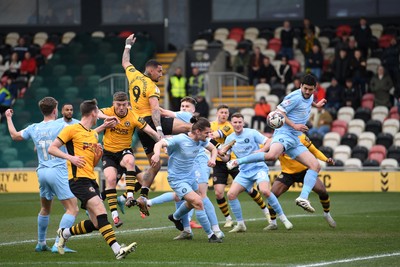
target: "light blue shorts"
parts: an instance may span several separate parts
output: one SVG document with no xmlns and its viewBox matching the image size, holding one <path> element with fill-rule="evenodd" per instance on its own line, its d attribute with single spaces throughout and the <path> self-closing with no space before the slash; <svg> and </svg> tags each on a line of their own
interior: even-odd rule
<svg viewBox="0 0 400 267">
<path fill-rule="evenodd" d="M 254 185 L 255 182 L 258 186 L 258 184 L 265 181 L 265 182 L 269 182 L 270 180 L 268 174 L 269 169 L 267 167 L 263 167 L 258 169 L 251 172 L 246 172 L 240 171 L 233 181 L 234 183 L 238 183 L 239 184 L 245 188 L 247 192 L 251 192 L 252 189 Z"/>
<path fill-rule="evenodd" d="M 180 199 L 184 199 L 184 196 L 189 193 L 193 191 L 197 191 L 198 189 L 198 185 L 197 181 L 193 179 L 192 183 L 186 180 L 182 181 L 183 180 L 179 181 L 173 182 L 175 181 L 170 181 L 170 177 L 168 177 L 169 184 L 179 198 Z"/>
<path fill-rule="evenodd" d="M 210 175 L 210 167 L 208 167 L 207 162 L 208 164 L 208 160 L 204 162 L 203 160 L 199 161 L 196 161 L 193 167 L 193 174 L 192 174 L 196 179 L 199 184 L 202 183 L 208 183 L 208 182 Z"/>
<path fill-rule="evenodd" d="M 284 146 L 285 150 L 285 153 L 291 157 L 293 159 L 294 159 L 302 153 L 308 150 L 305 146 L 301 143 L 299 138 L 291 133 L 287 133 L 277 132 L 273 135 L 271 144 L 276 143 L 280 143 Z"/>
<path fill-rule="evenodd" d="M 64 200 L 69 199 L 75 197 L 71 191 L 69 186 L 68 177 L 68 171 L 64 168 L 55 167 L 53 168 L 41 168 L 37 170 L 38 179 L 39 183 L 40 195 L 42 198 L 46 198 L 48 200 L 52 200 L 55 195 L 60 200 Z"/>
</svg>

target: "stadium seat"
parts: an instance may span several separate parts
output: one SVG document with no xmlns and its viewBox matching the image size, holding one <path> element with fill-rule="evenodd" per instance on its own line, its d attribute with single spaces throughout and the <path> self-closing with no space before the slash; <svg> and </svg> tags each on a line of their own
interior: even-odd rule
<svg viewBox="0 0 400 267">
<path fill-rule="evenodd" d="M 361 107 L 367 108 L 372 111 L 372 110 L 374 107 L 374 103 L 375 95 L 371 93 L 366 93 L 368 94 L 363 95 L 361 101 Z"/>
<path fill-rule="evenodd" d="M 18 158 L 18 150 L 16 148 L 12 147 L 10 147 L 2 149 L 2 160 L 6 162 L 11 162 L 9 161 L 17 160 Z"/>
<path fill-rule="evenodd" d="M 354 134 L 358 137 L 365 129 L 365 122 L 363 120 L 359 119 L 353 119 L 349 122 L 348 127 L 348 133 L 350 133 Z"/>
<path fill-rule="evenodd" d="M 267 49 L 268 41 L 266 39 L 262 38 L 258 38 L 253 41 L 253 46 L 255 47 L 259 47 L 261 51 L 263 51 Z"/>
<path fill-rule="evenodd" d="M 389 109 L 387 107 L 383 106 L 375 106 L 372 111 L 371 118 L 374 120 L 380 120 L 378 121 L 382 122 L 387 118 L 389 113 Z"/>
<path fill-rule="evenodd" d="M 350 147 L 351 148 L 355 147 L 357 144 L 358 139 L 357 135 L 356 135 L 352 133 L 346 133 L 346 134 L 342 136 L 340 145 L 346 145 Z"/>
<path fill-rule="evenodd" d="M 93 75 L 96 73 L 96 66 L 93 64 L 85 64 L 84 66 L 83 64 L 81 71 L 81 75 L 88 77 L 88 76 Z"/>
<path fill-rule="evenodd" d="M 342 120 L 338 120 L 338 119 L 332 122 L 330 131 L 338 133 L 341 137 L 347 132 L 347 122 Z"/>
<path fill-rule="evenodd" d="M 379 23 L 374 23 L 370 25 L 370 28 L 372 32 L 372 35 L 379 39 L 381 36 L 383 32 L 383 25 Z"/>
<path fill-rule="evenodd" d="M 255 101 L 259 101 L 260 97 L 264 96 L 265 97 L 270 94 L 271 88 L 269 84 L 265 83 L 260 83 L 255 86 Z"/>
<path fill-rule="evenodd" d="M 266 97 L 265 95 L 266 101 L 269 105 L 270 103 L 271 109 L 271 111 L 275 110 L 278 104 L 279 104 L 279 100 L 278 96 L 274 95 L 267 95 Z"/>
<path fill-rule="evenodd" d="M 388 133 L 392 135 L 393 136 L 397 133 L 399 132 L 400 128 L 400 123 L 398 119 L 388 119 L 383 122 L 382 132 L 384 133 Z"/>
<path fill-rule="evenodd" d="M 68 87 L 72 85 L 73 81 L 72 77 L 68 75 L 65 75 L 61 76 L 58 80 L 58 89 L 62 89 L 63 90 Z"/>
<path fill-rule="evenodd" d="M 349 158 L 344 162 L 344 166 L 345 170 L 349 171 L 354 170 L 358 171 L 362 169 L 362 161 L 360 159 L 356 158 Z"/>
<path fill-rule="evenodd" d="M 4 132 L 4 134 L 0 134 L 0 147 L 3 149 L 11 147 L 12 143 L 12 141 L 11 137 L 7 134 L 7 136 Z M 4 125 L 3 123 L 2 125 Z"/>
<path fill-rule="evenodd" d="M 356 119 L 360 119 L 364 121 L 365 123 L 371 119 L 371 109 L 364 107 L 359 107 L 356 111 L 354 117 Z"/>
<path fill-rule="evenodd" d="M 321 147 L 323 143 L 323 136 L 318 133 L 315 133 L 313 134 L 309 136 L 308 136 L 310 140 L 314 145 L 317 148 Z"/>
<path fill-rule="evenodd" d="M 387 158 L 383 160 L 382 161 L 380 164 L 381 169 L 390 170 L 397 170 L 399 167 L 399 162 L 398 164 L 397 160 L 391 158 Z"/>
<path fill-rule="evenodd" d="M 374 133 L 370 132 L 364 132 L 362 133 L 361 133 L 358 139 L 358 146 L 363 146 L 367 148 L 369 150 L 374 144 L 375 146 L 376 138 L 376 137 Z"/>
<path fill-rule="evenodd" d="M 198 39 L 196 40 L 195 40 L 192 46 L 192 49 L 195 50 L 206 50 L 208 45 L 208 41 L 204 39 Z"/>
<path fill-rule="evenodd" d="M 340 143 L 340 137 L 339 133 L 335 132 L 328 132 L 324 137 L 323 142 L 323 146 L 332 148 L 333 149 L 339 145 Z"/>
<path fill-rule="evenodd" d="M 118 35 L 119 38 L 121 38 L 125 39 L 131 35 L 132 34 L 134 33 L 132 31 L 128 31 L 124 30 L 126 31 L 121 31 Z"/>
<path fill-rule="evenodd" d="M 385 147 L 381 145 L 375 145 L 373 146 L 372 146 L 369 152 L 368 159 L 372 160 L 376 160 L 379 164 L 383 161 L 382 160 L 386 158 L 387 151 Z"/>
<path fill-rule="evenodd" d="M 288 63 L 291 67 L 292 71 L 292 75 L 295 76 L 300 72 L 301 72 L 301 64 L 295 59 L 291 59 L 293 60 L 289 60 Z"/>
<path fill-rule="evenodd" d="M 346 107 L 342 107 L 338 110 L 337 117 L 338 120 L 342 120 L 348 122 L 354 118 L 355 111 L 354 110 L 352 107 L 348 107 L 344 106 Z"/>
<path fill-rule="evenodd" d="M 231 28 L 231 30 L 229 32 L 228 39 L 232 39 L 237 41 L 238 42 L 242 41 L 244 36 L 244 32 L 243 28 L 237 27 L 233 27 L 235 28 Z"/>
<path fill-rule="evenodd" d="M 344 35 L 350 36 L 352 31 L 352 30 L 351 26 L 347 25 L 339 25 L 338 27 L 337 25 L 336 32 L 336 36 L 340 38 Z"/>
<path fill-rule="evenodd" d="M 271 38 L 273 39 L 269 40 L 268 45 L 268 49 L 272 49 L 273 50 L 277 53 L 281 50 L 281 46 L 282 44 L 280 39 L 276 38 Z"/>
<path fill-rule="evenodd" d="M 271 86 L 271 90 L 270 94 L 272 95 L 276 95 L 278 97 L 279 101 L 279 102 L 285 97 L 286 93 L 286 89 L 284 85 L 280 83 L 276 83 Z"/>
<path fill-rule="evenodd" d="M 377 58 L 372 57 L 368 58 L 366 62 L 367 66 L 366 67 L 367 71 L 371 71 L 372 73 L 376 74 L 377 72 L 378 67 L 381 65 L 381 60 L 378 58 Z"/>
<path fill-rule="evenodd" d="M 92 31 L 91 37 L 94 38 L 98 38 L 100 39 L 105 38 L 105 33 L 102 31 L 94 31 L 93 33 Z"/>
<path fill-rule="evenodd" d="M 345 145 L 340 145 L 334 148 L 334 153 L 333 158 L 336 160 L 340 160 L 345 163 L 347 159 L 349 159 L 351 155 L 351 149 L 349 146 Z"/>
<path fill-rule="evenodd" d="M 18 40 L 20 37 L 19 33 L 15 32 L 9 32 L 6 36 L 4 42 L 6 44 L 12 46 L 10 47 L 15 47 L 17 45 L 18 41 Z"/>
<path fill-rule="evenodd" d="M 324 36 L 320 36 L 319 38 L 318 36 L 319 43 L 320 41 L 322 51 L 323 51 L 329 47 L 330 43 L 330 39 L 328 37 Z"/>
<path fill-rule="evenodd" d="M 400 115 L 398 111 L 398 107 L 396 106 L 395 106 L 391 108 L 389 112 L 389 116 L 388 118 L 400 120 Z"/>
<path fill-rule="evenodd" d="M 320 148 L 319 146 L 319 149 L 326 157 L 331 158 L 333 157 L 333 149 L 330 147 L 325 146 L 321 146 Z"/>
<path fill-rule="evenodd" d="M 56 66 L 55 64 L 52 70 L 52 75 L 56 77 L 59 77 L 66 74 L 67 70 L 67 69 L 66 65 L 62 64 L 57 64 Z"/>
<path fill-rule="evenodd" d="M 38 32 L 34 35 L 33 39 L 33 43 L 39 45 L 41 47 L 47 42 L 48 38 L 48 34 L 45 32 Z"/>
<path fill-rule="evenodd" d="M 251 40 L 252 42 L 257 39 L 257 38 L 259 34 L 259 30 L 257 28 L 253 27 L 249 27 L 245 29 L 244 34 L 244 39 Z"/>
<path fill-rule="evenodd" d="M 226 52 L 227 51 L 232 54 L 235 51 L 237 51 L 237 44 L 238 42 L 232 39 L 227 39 L 223 41 L 223 48 Z"/>
<path fill-rule="evenodd" d="M 382 145 L 388 148 L 393 144 L 393 135 L 389 134 L 391 133 L 386 133 L 382 132 L 377 135 L 376 144 L 378 145 Z"/>
<path fill-rule="evenodd" d="M 368 149 L 366 147 L 360 146 L 355 146 L 352 150 L 351 154 L 351 158 L 357 158 L 361 160 L 362 162 L 366 160 L 368 157 Z"/>
<path fill-rule="evenodd" d="M 377 120 L 370 119 L 366 124 L 366 126 L 365 131 L 369 132 L 373 132 L 376 135 L 378 135 L 378 133 L 382 132 L 382 125 L 381 121 Z"/>
<path fill-rule="evenodd" d="M 227 39 L 229 34 L 229 30 L 226 28 L 219 28 L 215 30 L 214 35 L 214 39 L 223 42 Z"/>
<path fill-rule="evenodd" d="M 400 165 L 400 146 L 393 145 L 390 147 L 389 148 L 387 152 L 387 158 L 392 158 L 397 160 Z"/>
<path fill-rule="evenodd" d="M 65 88 L 64 93 L 64 97 L 68 102 L 72 102 L 73 101 L 78 97 L 79 93 L 79 89 L 76 87 L 67 87 L 69 88 Z"/>
<path fill-rule="evenodd" d="M 75 32 L 69 31 L 70 32 L 65 32 L 62 36 L 61 40 L 62 44 L 68 44 L 72 41 L 71 40 L 75 38 L 76 34 Z"/>
<path fill-rule="evenodd" d="M 253 108 L 242 108 L 240 111 L 240 112 L 243 116 L 244 117 L 244 121 L 248 126 L 249 128 L 251 125 L 251 120 L 252 118 L 255 114 L 255 112 Z"/>
<path fill-rule="evenodd" d="M 12 161 L 8 161 L 8 168 L 22 168 L 24 167 L 24 163 L 20 160 L 10 160 Z"/>
<path fill-rule="evenodd" d="M 366 159 L 363 163 L 363 167 L 379 167 L 379 162 L 373 159 Z"/>
<path fill-rule="evenodd" d="M 393 35 L 389 34 L 384 34 L 378 39 L 378 43 L 379 47 L 384 49 L 389 47 L 390 46 L 390 42 L 394 37 Z"/>
<path fill-rule="evenodd" d="M 262 54 L 267 57 L 272 61 L 275 60 L 276 54 L 278 54 L 274 51 L 276 50 L 270 49 L 264 49 L 266 50 L 261 50 Z"/>
</svg>

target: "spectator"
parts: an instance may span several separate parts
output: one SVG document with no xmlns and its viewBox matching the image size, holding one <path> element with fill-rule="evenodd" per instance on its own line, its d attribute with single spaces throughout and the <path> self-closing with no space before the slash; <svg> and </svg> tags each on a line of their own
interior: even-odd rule
<svg viewBox="0 0 400 267">
<path fill-rule="evenodd" d="M 285 88 L 292 80 L 292 76 L 293 76 L 292 72 L 291 67 L 288 63 L 288 61 L 286 57 L 282 57 L 281 62 L 279 69 L 277 73 L 278 77 L 278 82 L 279 82 L 284 85 L 285 85 Z"/>
<path fill-rule="evenodd" d="M 265 56 L 263 60 L 263 64 L 260 68 L 260 73 L 259 75 L 260 81 L 258 82 L 262 83 L 266 83 L 270 84 L 275 83 L 278 77 L 275 67 L 271 64 L 270 63 L 270 58 L 267 56 Z"/>
<path fill-rule="evenodd" d="M 18 54 L 18 60 L 21 61 L 24 59 L 25 54 L 28 50 L 28 48 L 26 44 L 25 38 L 21 37 L 20 37 L 17 44 L 13 49 L 12 51 Z"/>
<path fill-rule="evenodd" d="M 25 53 L 25 58 L 23 59 L 21 63 L 20 74 L 25 76 L 28 78 L 31 76 L 36 74 L 37 70 L 37 64 L 35 59 L 31 57 L 30 51 Z"/>
<path fill-rule="evenodd" d="M 333 108 L 337 110 L 343 105 L 342 97 L 343 95 L 343 87 L 339 84 L 338 83 L 335 77 L 334 76 L 331 80 L 331 85 L 327 88 L 325 97 L 327 101 L 326 105 L 325 103 L 325 108 Z"/>
<path fill-rule="evenodd" d="M 289 60 L 293 59 L 294 55 L 293 54 L 293 47 L 294 31 L 291 27 L 290 22 L 286 20 L 285 20 L 283 24 L 283 28 L 281 32 L 280 33 L 280 37 L 282 46 L 280 52 L 280 56 L 285 56 Z"/>
<path fill-rule="evenodd" d="M 7 109 L 11 108 L 13 99 L 13 97 L 9 90 L 2 84 L 1 86 L 0 93 L 0 112 L 1 122 L 5 121 L 6 119 L 5 115 L 4 114 Z"/>
<path fill-rule="evenodd" d="M 6 60 L 5 67 L 6 71 L 4 72 L 4 76 L 6 76 L 10 77 L 14 79 L 19 75 L 20 71 L 21 63 L 18 59 L 18 54 L 15 52 L 11 54 L 11 58 L 7 61 Z"/>
<path fill-rule="evenodd" d="M 359 25 L 356 26 L 353 30 L 353 34 L 357 43 L 358 48 L 362 51 L 363 57 L 367 57 L 368 55 L 368 50 L 370 47 L 370 41 L 372 37 L 372 32 L 369 26 L 365 17 L 361 17 L 359 21 Z"/>
<path fill-rule="evenodd" d="M 204 85 L 204 76 L 201 74 L 200 73 L 198 68 L 197 67 L 193 67 L 192 70 L 192 75 L 189 77 L 187 87 L 188 95 L 194 97 L 198 95 L 200 95 L 205 96 Z"/>
<path fill-rule="evenodd" d="M 395 37 L 393 37 L 390 42 L 390 46 L 383 51 L 382 58 L 382 65 L 384 66 L 391 78 L 395 88 L 394 96 L 399 99 L 400 95 L 400 74 L 399 63 L 400 65 L 399 58 L 400 51 Z"/>
<path fill-rule="evenodd" d="M 317 82 L 315 91 L 314 92 L 314 102 L 317 103 L 323 99 L 324 99 L 326 95 L 325 88 L 323 88 L 319 82 Z"/>
<path fill-rule="evenodd" d="M 41 24 L 51 25 L 58 24 L 59 24 L 59 20 L 58 20 L 57 16 L 55 16 L 52 8 L 49 8 L 47 11 L 47 15 L 42 18 L 41 19 Z"/>
<path fill-rule="evenodd" d="M 354 51 L 354 55 L 350 60 L 350 65 L 349 65 L 354 87 L 355 87 L 359 88 L 362 94 L 365 94 L 366 90 L 366 84 L 368 76 L 367 75 L 366 65 L 366 61 L 362 54 L 361 50 L 358 49 Z"/>
<path fill-rule="evenodd" d="M 321 45 L 319 41 L 311 30 L 307 30 L 306 34 L 303 39 L 299 42 L 299 47 L 305 57 L 312 51 L 312 47 L 315 45 L 318 45 L 321 49 Z"/>
<path fill-rule="evenodd" d="M 310 19 L 306 18 L 303 19 L 302 36 L 300 36 L 304 38 L 310 31 L 314 36 L 315 34 L 315 26 L 311 23 Z"/>
<path fill-rule="evenodd" d="M 264 57 L 264 56 L 261 52 L 260 48 L 258 47 L 254 47 L 253 52 L 251 55 L 250 60 L 249 77 L 249 81 L 250 85 L 254 85 L 258 83 L 260 74 L 260 69 L 263 63 Z"/>
<path fill-rule="evenodd" d="M 379 66 L 377 70 L 377 72 L 372 78 L 370 82 L 370 86 L 369 88 L 370 92 L 374 94 L 375 96 L 375 106 L 385 106 L 390 108 L 393 104 L 393 102 L 391 99 L 390 90 L 392 89 L 393 85 L 392 79 L 390 77 L 385 71 L 384 67 L 383 66 Z"/>
<path fill-rule="evenodd" d="M 337 80 L 340 85 L 344 85 L 346 79 L 349 75 L 349 69 L 350 69 L 349 65 L 349 60 L 347 54 L 347 50 L 343 48 L 344 49 L 341 49 L 339 53 L 339 57 L 335 57 L 332 64 L 332 71 L 334 76 Z"/>
<path fill-rule="evenodd" d="M 175 111 L 179 111 L 180 109 L 181 99 L 187 95 L 186 85 L 187 83 L 186 76 L 185 78 L 182 74 L 182 69 L 178 66 L 175 70 L 175 74 L 169 78 L 168 91 L 170 99 L 171 110 Z"/>
<path fill-rule="evenodd" d="M 310 117 L 309 122 L 311 122 L 312 126 L 312 128 L 308 131 L 308 135 L 310 136 L 314 134 L 319 134 L 323 136 L 330 131 L 332 120 L 333 122 L 333 118 L 332 116 L 327 110 L 322 107 L 320 107 L 319 109 L 318 107 L 318 112 L 316 113 L 311 114 Z"/>
<path fill-rule="evenodd" d="M 313 45 L 312 50 L 312 52 L 307 55 L 306 58 L 306 69 L 308 69 L 318 80 L 319 81 L 321 77 L 323 64 L 323 55 L 318 45 Z"/>
<path fill-rule="evenodd" d="M 345 89 L 344 87 L 342 98 L 343 102 L 343 106 L 352 107 L 355 111 L 359 106 L 360 108 L 361 100 L 361 93 L 359 89 L 354 88 L 351 78 L 347 78 L 345 82 Z"/>
<path fill-rule="evenodd" d="M 252 117 L 251 122 L 251 128 L 255 129 L 254 128 L 254 125 L 257 120 L 258 124 L 258 129 L 261 129 L 261 125 L 262 121 L 265 125 L 263 126 L 266 126 L 266 123 L 267 115 L 270 113 L 271 109 L 270 105 L 266 102 L 266 98 L 263 96 L 261 96 L 259 101 L 254 106 L 255 115 Z"/>
<path fill-rule="evenodd" d="M 63 24 L 78 24 L 78 22 L 75 18 L 73 9 L 71 8 L 67 8 L 66 11 L 66 13 L 63 20 Z"/>
<path fill-rule="evenodd" d="M 196 111 L 201 117 L 208 118 L 209 114 L 209 106 L 204 96 L 200 95 L 199 94 L 196 98 L 197 103 L 196 106 Z"/>
<path fill-rule="evenodd" d="M 233 66 L 233 70 L 238 73 L 248 76 L 248 71 L 250 64 L 250 55 L 246 49 L 245 47 L 241 47 L 239 46 L 238 50 L 238 54 L 234 57 Z"/>
<path fill-rule="evenodd" d="M 338 42 L 336 43 L 335 48 L 335 58 L 338 58 L 341 50 L 346 50 L 346 53 L 349 49 L 349 35 L 348 37 L 347 33 L 343 33 L 343 34 Z"/>
</svg>

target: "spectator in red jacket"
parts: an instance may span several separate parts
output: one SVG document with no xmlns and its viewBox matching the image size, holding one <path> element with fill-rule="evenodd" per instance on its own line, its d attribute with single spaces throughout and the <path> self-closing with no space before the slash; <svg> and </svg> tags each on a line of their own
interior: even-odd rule
<svg viewBox="0 0 400 267">
<path fill-rule="evenodd" d="M 26 52 L 25 55 L 25 56 L 21 63 L 20 74 L 23 75 L 28 76 L 35 75 L 37 71 L 37 63 L 35 59 L 31 57 L 31 56 L 30 52 Z"/>
</svg>

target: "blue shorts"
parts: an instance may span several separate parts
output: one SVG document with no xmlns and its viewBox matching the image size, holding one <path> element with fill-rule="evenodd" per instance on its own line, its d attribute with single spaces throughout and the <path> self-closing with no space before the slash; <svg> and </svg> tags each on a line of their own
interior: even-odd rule
<svg viewBox="0 0 400 267">
<path fill-rule="evenodd" d="M 202 183 L 208 183 L 208 182 L 210 175 L 210 167 L 208 167 L 207 162 L 208 164 L 208 159 L 205 161 L 203 158 L 202 160 L 196 161 L 193 167 L 193 174 L 192 174 L 196 179 L 199 184 Z"/>
<path fill-rule="evenodd" d="M 305 151 L 309 150 L 301 143 L 299 138 L 291 133 L 283 132 L 275 132 L 275 134 L 273 135 L 271 144 L 276 143 L 280 143 L 284 146 L 285 150 L 285 153 L 291 157 L 293 159 L 294 159 Z"/>
<path fill-rule="evenodd" d="M 245 188 L 247 192 L 251 192 L 252 189 L 254 185 L 255 182 L 258 186 L 258 184 L 265 181 L 265 182 L 269 182 L 270 180 L 268 174 L 269 169 L 267 167 L 263 167 L 254 171 L 250 172 L 246 172 L 240 171 L 233 181 L 233 183 L 237 183 L 244 187 Z"/>
<path fill-rule="evenodd" d="M 67 169 L 65 168 L 53 167 L 55 168 L 41 168 L 37 170 L 38 179 L 39 183 L 40 195 L 42 198 L 46 198 L 48 200 L 52 200 L 55 195 L 60 200 L 64 200 L 76 197 L 71 191 L 69 186 Z"/>
<path fill-rule="evenodd" d="M 170 181 L 169 176 L 168 179 L 170 186 L 174 191 L 179 198 L 180 200 L 184 199 L 184 196 L 189 193 L 193 191 L 197 191 L 198 189 L 198 185 L 197 181 L 193 179 L 193 181 L 192 182 L 186 181 L 180 181 L 174 182 Z"/>
</svg>

